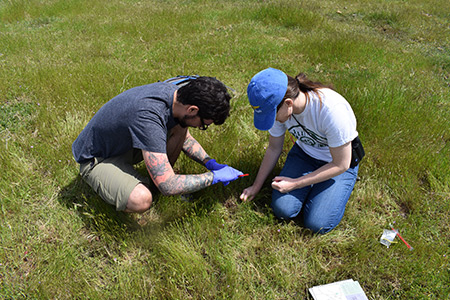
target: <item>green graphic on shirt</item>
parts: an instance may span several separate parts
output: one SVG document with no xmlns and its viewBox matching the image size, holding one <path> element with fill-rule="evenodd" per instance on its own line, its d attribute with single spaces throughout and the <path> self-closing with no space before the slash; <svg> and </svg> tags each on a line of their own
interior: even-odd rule
<svg viewBox="0 0 450 300">
<path fill-rule="evenodd" d="M 328 147 L 327 140 L 325 137 L 323 137 L 308 129 L 299 125 L 289 127 L 288 131 L 297 139 L 303 143 L 307 145 L 320 148 L 327 147 Z"/>
</svg>

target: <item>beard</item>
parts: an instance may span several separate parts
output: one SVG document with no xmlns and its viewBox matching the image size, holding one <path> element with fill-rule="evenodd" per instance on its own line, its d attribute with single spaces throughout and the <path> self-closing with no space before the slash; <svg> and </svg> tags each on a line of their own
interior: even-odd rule
<svg viewBox="0 0 450 300">
<path fill-rule="evenodd" d="M 178 123 L 182 128 L 186 128 L 190 126 L 185 122 L 188 120 L 193 119 L 197 116 L 188 116 L 186 115 L 181 118 L 182 119 L 177 119 Z"/>
</svg>

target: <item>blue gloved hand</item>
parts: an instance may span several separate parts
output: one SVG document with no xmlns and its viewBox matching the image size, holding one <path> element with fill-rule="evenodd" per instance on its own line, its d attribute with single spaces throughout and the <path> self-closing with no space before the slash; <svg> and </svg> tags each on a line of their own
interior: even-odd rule
<svg viewBox="0 0 450 300">
<path fill-rule="evenodd" d="M 210 159 L 205 165 L 206 168 L 211 171 L 215 170 L 219 170 L 227 166 L 226 164 L 221 164 L 217 163 L 215 159 Z"/>
<path fill-rule="evenodd" d="M 228 166 L 225 166 L 219 170 L 211 170 L 214 175 L 214 176 L 212 184 L 217 184 L 215 183 L 221 182 L 225 185 L 224 186 L 228 185 L 230 182 L 235 180 L 239 178 L 239 175 L 243 175 L 243 173 L 242 172 L 238 170 Z"/>
</svg>

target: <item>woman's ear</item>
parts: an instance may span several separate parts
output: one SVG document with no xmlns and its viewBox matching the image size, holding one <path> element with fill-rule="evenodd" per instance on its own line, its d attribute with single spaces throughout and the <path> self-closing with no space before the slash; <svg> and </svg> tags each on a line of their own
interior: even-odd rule
<svg viewBox="0 0 450 300">
<path fill-rule="evenodd" d="M 292 107 L 294 102 L 291 98 L 287 98 L 284 100 L 284 104 L 288 106 L 288 107 Z"/>
</svg>

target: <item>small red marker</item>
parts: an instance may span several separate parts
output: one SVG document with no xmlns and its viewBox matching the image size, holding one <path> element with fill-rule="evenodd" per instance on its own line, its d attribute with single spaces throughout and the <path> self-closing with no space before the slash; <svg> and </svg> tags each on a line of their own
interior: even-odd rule
<svg viewBox="0 0 450 300">
<path fill-rule="evenodd" d="M 413 246 L 412 248 L 402 237 L 398 231 L 399 230 L 394 229 L 394 227 L 390 224 L 389 224 L 394 232 L 396 232 L 397 235 L 404 243 L 409 249 L 409 250 L 413 250 Z"/>
<path fill-rule="evenodd" d="M 238 177 L 242 177 L 249 176 L 249 174 L 241 174 L 243 175 L 239 175 Z"/>
</svg>

